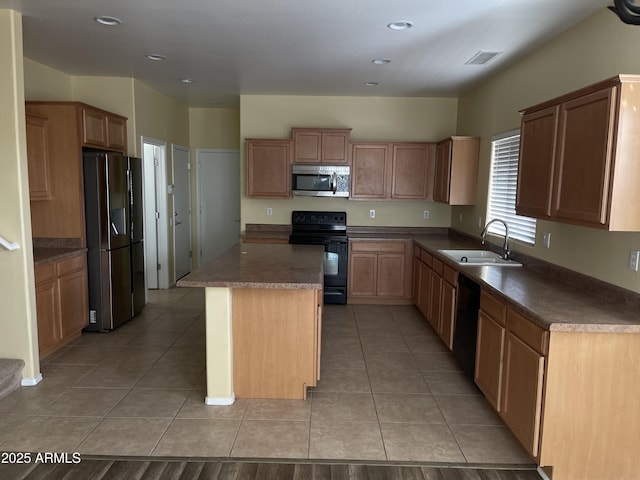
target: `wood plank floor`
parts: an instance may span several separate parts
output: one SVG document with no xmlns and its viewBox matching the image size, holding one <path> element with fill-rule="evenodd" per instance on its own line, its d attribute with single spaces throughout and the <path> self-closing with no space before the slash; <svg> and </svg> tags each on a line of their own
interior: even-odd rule
<svg viewBox="0 0 640 480">
<path fill-rule="evenodd" d="M 353 463 L 316 463 L 219 460 L 131 458 L 83 457 L 79 464 L 49 464 L 45 463 L 17 464 L 0 464 L 0 478 L 16 480 L 171 480 L 540 480 L 540 476 L 531 468 L 514 469 L 482 468 L 463 466 L 394 465 Z"/>
</svg>

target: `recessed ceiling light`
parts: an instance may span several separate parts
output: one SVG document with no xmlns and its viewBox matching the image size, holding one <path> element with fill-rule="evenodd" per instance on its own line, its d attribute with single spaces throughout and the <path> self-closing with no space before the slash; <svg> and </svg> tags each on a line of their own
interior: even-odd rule
<svg viewBox="0 0 640 480">
<path fill-rule="evenodd" d="M 377 86 L 380 84 L 377 82 L 364 82 L 364 85 L 367 86 Z"/>
<path fill-rule="evenodd" d="M 147 53 L 146 58 L 153 61 L 162 61 L 166 60 L 166 56 L 159 54 L 148 54 Z"/>
<path fill-rule="evenodd" d="M 179 80 L 183 83 L 185 83 L 189 84 L 194 82 L 194 80 L 190 78 L 183 78 Z"/>
<path fill-rule="evenodd" d="M 465 62 L 465 64 L 470 65 L 483 65 L 487 63 L 502 52 L 479 51 L 475 55 Z"/>
<path fill-rule="evenodd" d="M 388 24 L 387 27 L 392 30 L 404 30 L 412 28 L 414 25 L 414 23 L 410 21 L 396 21 L 398 22 L 393 22 Z"/>
<path fill-rule="evenodd" d="M 123 22 L 119 19 L 114 17 L 108 16 L 97 16 L 99 17 L 94 17 L 94 19 L 97 23 L 108 26 L 114 26 L 119 25 Z"/>
<path fill-rule="evenodd" d="M 391 63 L 391 60 L 387 58 L 376 58 L 378 59 L 373 59 L 372 62 L 373 63 L 377 65 L 382 65 L 386 64 Z"/>
</svg>

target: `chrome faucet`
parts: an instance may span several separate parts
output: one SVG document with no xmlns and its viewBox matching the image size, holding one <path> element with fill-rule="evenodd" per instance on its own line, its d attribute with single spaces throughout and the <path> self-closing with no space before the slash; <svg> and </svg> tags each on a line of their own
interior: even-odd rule
<svg viewBox="0 0 640 480">
<path fill-rule="evenodd" d="M 484 228 L 481 233 L 482 245 L 486 244 L 485 243 L 485 237 L 488 231 L 488 227 L 495 222 L 499 222 L 503 224 L 505 228 L 505 232 L 503 248 L 503 253 L 501 257 L 505 260 L 508 260 L 510 256 L 509 244 L 509 228 L 507 224 L 504 220 L 500 219 L 494 219 L 488 222 L 487 222 Z"/>
</svg>

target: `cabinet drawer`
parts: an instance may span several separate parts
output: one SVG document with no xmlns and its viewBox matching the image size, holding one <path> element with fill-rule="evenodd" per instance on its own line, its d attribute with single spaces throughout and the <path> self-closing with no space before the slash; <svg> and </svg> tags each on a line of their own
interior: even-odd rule
<svg viewBox="0 0 640 480">
<path fill-rule="evenodd" d="M 57 277 L 56 272 L 56 263 L 49 263 L 44 265 L 38 266 L 35 269 L 35 284 L 38 285 L 56 280 Z"/>
<path fill-rule="evenodd" d="M 508 330 L 533 349 L 543 355 L 547 353 L 548 337 L 548 332 L 533 323 L 525 317 L 510 308 L 508 311 Z"/>
<path fill-rule="evenodd" d="M 57 262 L 57 275 L 62 276 L 85 268 L 86 263 L 84 254 L 80 254 L 75 256 L 61 260 Z"/>
<path fill-rule="evenodd" d="M 395 253 L 404 253 L 406 246 L 404 241 L 375 242 L 365 241 L 353 241 L 350 246 L 352 252 L 372 252 Z"/>
<path fill-rule="evenodd" d="M 433 256 L 424 250 L 421 250 L 420 257 L 421 261 L 425 263 L 427 266 L 431 267 L 433 262 Z"/>
<path fill-rule="evenodd" d="M 453 286 L 457 286 L 458 276 L 458 272 L 447 265 L 444 265 L 443 271 L 442 275 L 444 280 L 448 283 Z"/>
<path fill-rule="evenodd" d="M 484 290 L 481 290 L 480 304 L 480 308 L 486 313 L 499 323 L 504 326 L 506 323 L 506 316 L 507 308 L 505 304 L 488 293 Z"/>
<path fill-rule="evenodd" d="M 433 258 L 432 268 L 434 272 L 441 276 L 443 275 L 443 273 L 444 263 L 441 261 L 435 258 Z"/>
</svg>

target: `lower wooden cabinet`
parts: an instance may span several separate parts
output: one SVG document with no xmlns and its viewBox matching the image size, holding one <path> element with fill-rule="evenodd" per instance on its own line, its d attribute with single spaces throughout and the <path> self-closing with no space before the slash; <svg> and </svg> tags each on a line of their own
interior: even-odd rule
<svg viewBox="0 0 640 480">
<path fill-rule="evenodd" d="M 373 241 L 356 239 L 349 242 L 349 259 L 348 292 L 349 302 L 385 300 L 387 302 L 410 303 L 412 298 L 412 270 L 411 241 L 405 240 L 377 240 Z"/>
<path fill-rule="evenodd" d="M 495 297 L 483 290 L 481 294 L 481 308 L 478 319 L 478 332 L 476 354 L 475 381 L 488 400 L 499 413 L 504 421 L 532 457 L 536 457 L 539 453 L 545 359 L 548 349 L 548 333 Z"/>
<path fill-rule="evenodd" d="M 84 253 L 80 253 L 71 257 L 36 267 L 35 271 L 36 287 L 36 304 L 38 331 L 38 342 L 40 358 L 47 356 L 79 335 L 81 331 L 88 323 L 88 291 L 86 257 Z"/>
</svg>

